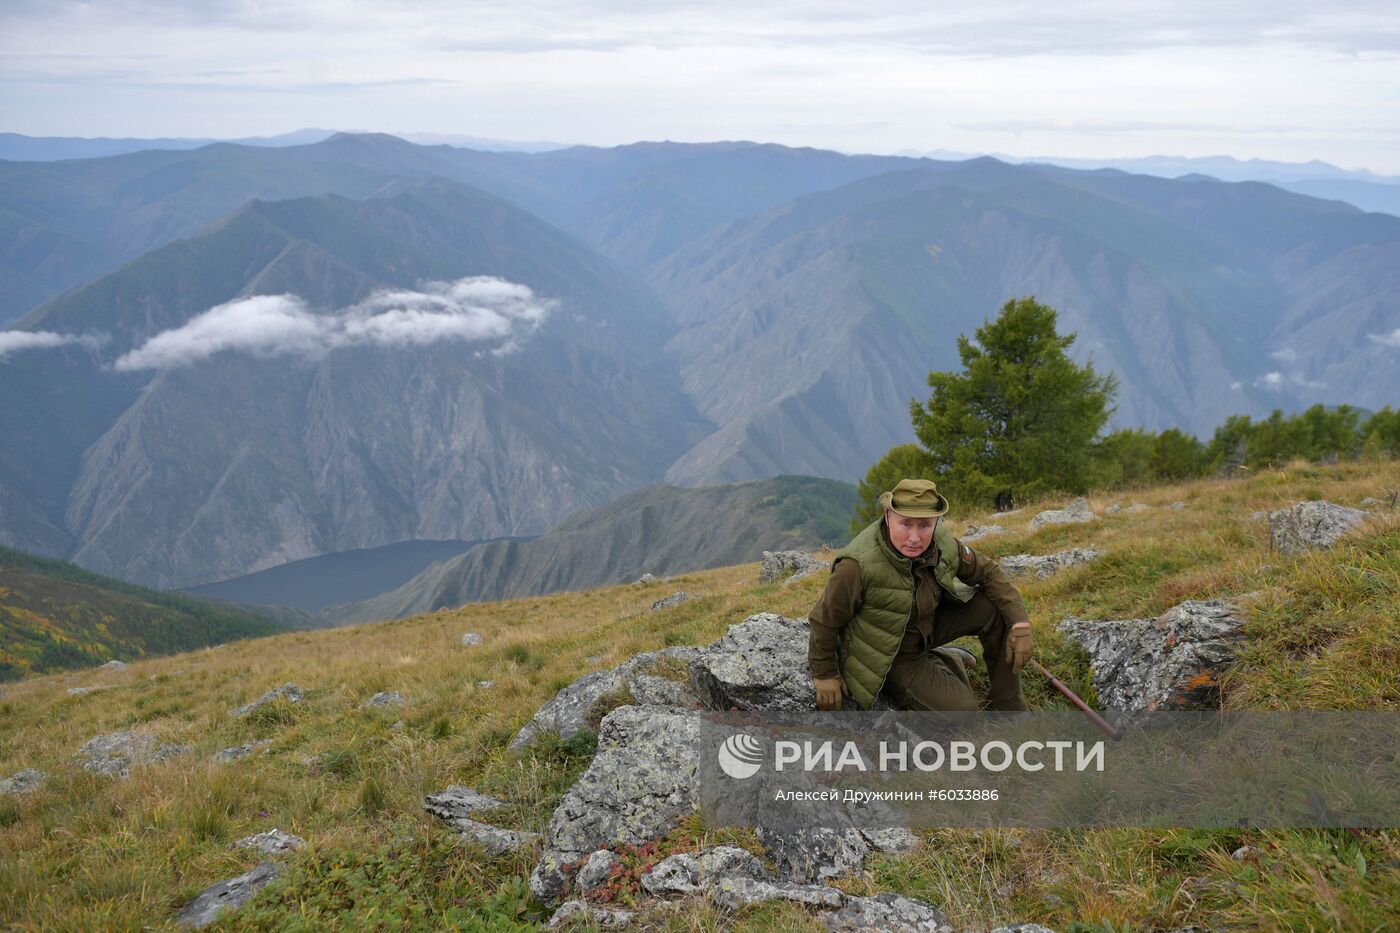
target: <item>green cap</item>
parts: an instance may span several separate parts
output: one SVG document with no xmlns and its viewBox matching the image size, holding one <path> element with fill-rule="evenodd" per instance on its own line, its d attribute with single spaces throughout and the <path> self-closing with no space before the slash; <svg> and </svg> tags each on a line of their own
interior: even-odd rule
<svg viewBox="0 0 1400 933">
<path fill-rule="evenodd" d="M 946 498 L 937 492 L 935 483 L 927 480 L 906 478 L 900 481 L 893 490 L 883 493 L 879 500 L 882 507 L 893 511 L 902 516 L 913 518 L 933 518 L 945 515 L 949 507 Z"/>
</svg>

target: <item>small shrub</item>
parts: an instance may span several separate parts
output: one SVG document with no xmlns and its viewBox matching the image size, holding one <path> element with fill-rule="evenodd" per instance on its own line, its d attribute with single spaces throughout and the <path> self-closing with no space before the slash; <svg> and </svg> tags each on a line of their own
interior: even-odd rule
<svg viewBox="0 0 1400 933">
<path fill-rule="evenodd" d="M 228 840 L 229 824 L 227 808 L 219 803 L 207 802 L 195 808 L 191 814 L 189 827 L 192 837 L 199 841 L 209 840 L 219 842 Z"/>
<path fill-rule="evenodd" d="M 440 717 L 433 722 L 430 731 L 431 738 L 438 740 L 445 739 L 451 736 L 453 730 L 451 722 L 447 717 Z"/>
<path fill-rule="evenodd" d="M 365 778 L 360 787 L 357 798 L 359 807 L 366 815 L 374 815 L 387 808 L 388 802 L 387 793 L 383 785 L 377 778 L 371 776 Z"/>
<path fill-rule="evenodd" d="M 360 765 L 358 751 L 352 747 L 344 747 L 329 750 L 319 755 L 318 764 L 320 772 L 331 774 L 343 778 L 349 778 L 358 773 Z"/>
<path fill-rule="evenodd" d="M 12 799 L 6 798 L 0 799 L 0 828 L 7 828 L 14 825 L 20 821 L 21 813 L 18 804 Z"/>
</svg>

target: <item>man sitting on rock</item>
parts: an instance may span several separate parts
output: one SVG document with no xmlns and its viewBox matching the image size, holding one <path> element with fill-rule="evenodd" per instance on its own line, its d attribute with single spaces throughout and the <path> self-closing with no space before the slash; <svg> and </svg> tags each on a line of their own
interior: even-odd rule
<svg viewBox="0 0 1400 933">
<path fill-rule="evenodd" d="M 810 615 L 809 659 L 819 710 L 840 710 L 843 696 L 851 697 L 860 708 L 869 710 L 880 693 L 900 709 L 974 712 L 979 707 L 966 670 L 975 657 L 963 648 L 943 647 L 960 636 L 978 635 L 989 674 L 988 708 L 995 710 L 1026 710 L 1019 672 L 1032 653 L 1031 627 L 1023 601 L 998 563 L 959 543 L 940 521 L 949 505 L 930 480 L 905 479 L 879 497 L 884 513 L 839 551 L 824 593 Z"/>
</svg>

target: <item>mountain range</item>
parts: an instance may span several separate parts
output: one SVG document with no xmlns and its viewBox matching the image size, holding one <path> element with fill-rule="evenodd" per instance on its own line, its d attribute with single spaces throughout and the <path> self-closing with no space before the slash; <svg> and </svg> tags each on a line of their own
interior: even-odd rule
<svg viewBox="0 0 1400 933">
<path fill-rule="evenodd" d="M 1002 163 L 863 156 L 746 143 L 656 144 L 525 153 L 424 146 L 385 136 L 340 134 L 310 145 L 218 145 L 55 162 L 0 162 L 0 319 L 22 317 L 0 340 L 0 541 L 159 587 L 205 584 L 324 554 L 412 541 L 534 536 L 655 482 L 691 487 L 803 474 L 852 482 L 892 445 L 912 440 L 907 408 L 931 369 L 957 368 L 956 342 L 1013 297 L 1034 294 L 1060 311 L 1061 329 L 1078 333 L 1072 353 L 1120 376 L 1117 425 L 1209 431 L 1226 417 L 1322 402 L 1378 407 L 1400 397 L 1400 219 L 1263 185 Z"/>
</svg>

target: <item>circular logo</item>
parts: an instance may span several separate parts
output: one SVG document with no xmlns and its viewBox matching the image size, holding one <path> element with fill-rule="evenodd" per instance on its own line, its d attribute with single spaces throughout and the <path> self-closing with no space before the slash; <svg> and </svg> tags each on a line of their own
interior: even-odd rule
<svg viewBox="0 0 1400 933">
<path fill-rule="evenodd" d="M 746 733 L 737 733 L 726 739 L 722 744 L 717 754 L 719 764 L 722 771 L 731 778 L 744 779 L 751 777 L 760 769 L 762 757 L 762 747 L 758 739 Z"/>
</svg>

